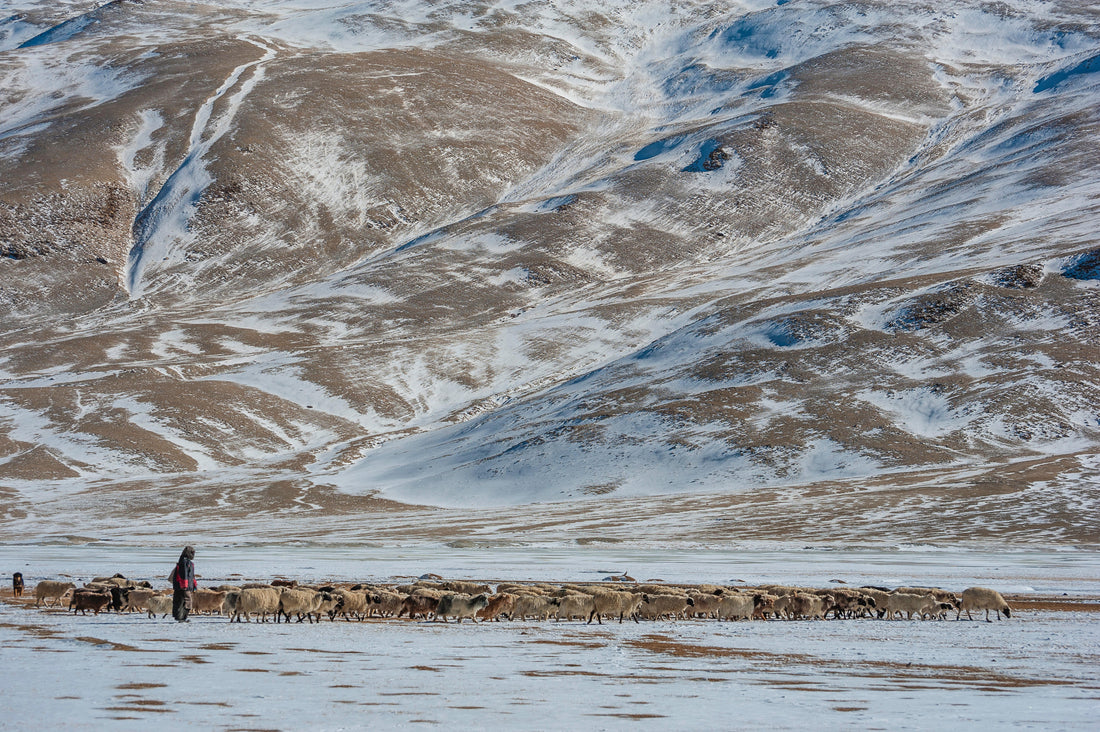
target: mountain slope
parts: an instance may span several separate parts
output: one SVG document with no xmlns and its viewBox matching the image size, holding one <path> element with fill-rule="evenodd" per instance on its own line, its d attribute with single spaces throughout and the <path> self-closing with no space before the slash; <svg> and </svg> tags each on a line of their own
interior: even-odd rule
<svg viewBox="0 0 1100 732">
<path fill-rule="evenodd" d="M 789 521 L 813 535 L 814 511 L 835 512 L 837 541 L 862 537 L 876 516 L 896 541 L 943 535 L 947 501 L 955 537 L 988 525 L 1016 541 L 1096 542 L 1097 445 L 1100 441 L 1098 278 L 1098 13 L 1086 5 L 744 3 L 334 3 L 314 10 L 279 1 L 212 4 L 119 1 L 27 4 L 0 25 L 0 179 L 0 296 L 6 315 L 0 337 L 0 481 L 10 502 L 6 524 L 65 534 L 91 509 L 100 532 L 134 514 L 162 526 L 192 512 L 235 523 L 286 515 L 294 533 L 329 524 L 323 517 L 412 511 L 400 530 L 453 536 L 455 525 L 388 502 L 441 506 L 484 520 L 486 506 L 511 506 L 536 527 L 548 501 L 566 501 L 553 524 L 576 535 L 587 512 L 633 510 L 654 539 L 689 528 L 658 520 L 687 498 L 762 519 L 782 494 L 799 503 Z"/>
</svg>

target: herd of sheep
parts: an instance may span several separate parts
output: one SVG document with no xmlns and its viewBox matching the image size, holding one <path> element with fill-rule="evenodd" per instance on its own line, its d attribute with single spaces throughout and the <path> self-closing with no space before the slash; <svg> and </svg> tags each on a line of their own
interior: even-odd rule
<svg viewBox="0 0 1100 732">
<path fill-rule="evenodd" d="M 945 619 L 951 611 L 971 618 L 974 611 L 1010 618 L 1010 608 L 998 591 L 975 586 L 958 594 L 935 588 L 838 587 L 825 589 L 772 585 L 747 588 L 710 585 L 501 583 L 496 587 L 468 581 L 421 581 L 403 585 L 360 584 L 300 585 L 296 581 L 276 580 L 269 584 L 223 585 L 193 592 L 192 612 L 227 616 L 230 621 L 273 620 L 320 621 L 323 617 L 362 620 L 369 617 L 418 618 L 443 621 L 547 619 L 596 621 L 634 619 L 796 620 L 873 618 L 886 619 Z M 35 588 L 36 605 L 67 602 L 73 613 L 89 611 L 146 612 L 151 617 L 164 617 L 172 612 L 171 590 L 155 591 L 148 582 L 137 582 L 118 576 L 97 578 L 79 589 L 72 582 L 42 581 Z"/>
</svg>

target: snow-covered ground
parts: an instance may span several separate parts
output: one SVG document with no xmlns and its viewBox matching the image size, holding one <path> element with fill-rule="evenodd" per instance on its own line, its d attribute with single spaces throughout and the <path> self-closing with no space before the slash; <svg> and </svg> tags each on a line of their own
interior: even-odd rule
<svg viewBox="0 0 1100 732">
<path fill-rule="evenodd" d="M 826 585 L 836 579 L 852 585 L 937 586 L 957 592 L 974 585 L 991 586 L 1005 592 L 1100 595 L 1100 553 L 1092 551 L 1017 551 L 1003 552 L 903 546 L 889 550 L 829 550 L 780 547 L 708 550 L 697 547 L 646 548 L 609 546 L 563 546 L 549 544 L 486 548 L 420 544 L 404 546 L 338 545 L 287 542 L 210 545 L 197 543 L 196 565 L 203 585 L 242 581 L 268 581 L 275 575 L 323 581 L 389 582 L 432 573 L 451 579 L 592 582 L 607 576 L 627 573 L 641 581 L 655 579 L 667 582 Z M 99 541 L 91 544 L 2 544 L 5 574 L 21 570 L 29 583 L 65 576 L 79 582 L 119 572 L 130 578 L 156 582 L 170 571 L 182 546 L 154 546 Z"/>
<path fill-rule="evenodd" d="M 1020 612 L 1000 623 L 911 621 L 743 622 L 689 621 L 590 626 L 578 622 L 454 624 L 387 620 L 293 625 L 229 624 L 222 618 L 197 617 L 186 626 L 136 615 L 85 617 L 0 603 L 0 682 L 9 701 L 0 728 L 184 727 L 239 729 L 308 727 L 318 729 L 460 724 L 466 728 L 612 729 L 627 728 L 805 728 L 809 719 L 819 728 L 964 729 L 979 724 L 987 728 L 1093 729 L 1100 695 L 1094 671 L 1100 661 L 1100 634 L 1094 612 Z M 400 574 L 434 571 L 448 576 L 591 580 L 613 570 L 682 581 L 723 580 L 924 582 L 954 588 L 976 583 L 1027 593 L 1094 595 L 1100 590 L 1100 556 L 1087 552 L 990 554 L 912 549 L 892 552 L 670 552 L 543 547 L 512 551 L 411 547 L 200 546 L 196 563 L 207 584 L 232 575 L 391 579 Z M 176 549 L 127 546 L 3 546 L 5 571 L 20 567 L 29 578 L 119 570 L 134 577 L 159 578 L 175 560 Z"/>
</svg>

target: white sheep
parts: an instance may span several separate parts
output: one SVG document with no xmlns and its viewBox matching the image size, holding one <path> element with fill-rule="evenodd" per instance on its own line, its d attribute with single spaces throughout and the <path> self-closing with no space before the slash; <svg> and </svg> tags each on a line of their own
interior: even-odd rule
<svg viewBox="0 0 1100 732">
<path fill-rule="evenodd" d="M 488 596 L 484 593 L 473 596 L 461 593 L 447 593 L 439 601 L 436 612 L 436 619 L 447 623 L 447 617 L 452 616 L 456 618 L 456 622 L 461 623 L 462 619 L 469 618 L 477 623 L 476 612 L 488 606 Z"/>
<path fill-rule="evenodd" d="M 748 594 L 734 593 L 726 593 L 719 597 L 719 604 L 716 613 L 719 620 L 740 619 L 751 619 L 755 608 L 754 596 Z"/>
<path fill-rule="evenodd" d="M 653 595 L 643 593 L 643 599 L 638 610 L 640 616 L 653 621 L 665 617 L 672 619 L 685 617 L 691 607 L 695 606 L 694 600 L 686 595 L 676 594 L 659 594 Z"/>
<path fill-rule="evenodd" d="M 53 581 L 42 581 L 37 584 L 35 588 L 36 607 L 51 598 L 56 598 L 54 605 L 60 605 L 66 594 L 75 591 L 75 584 L 71 582 Z M 47 607 L 51 606 L 50 602 L 46 602 Z"/>
<path fill-rule="evenodd" d="M 486 584 L 466 581 L 449 581 L 441 584 L 441 589 L 458 594 L 464 594 L 472 596 L 476 596 L 480 594 L 492 595 L 492 587 Z"/>
<path fill-rule="evenodd" d="M 600 625 L 602 622 L 602 616 L 607 615 L 609 619 L 618 616 L 620 625 L 625 617 L 629 617 L 638 623 L 637 612 L 643 600 L 643 594 L 621 591 L 593 591 L 594 607 L 588 618 L 588 624 L 595 617 Z"/>
<path fill-rule="evenodd" d="M 512 617 L 523 619 L 530 617 L 540 620 L 545 620 L 554 610 L 560 602 L 560 598 L 549 598 L 539 594 L 527 593 L 515 594 L 513 605 Z"/>
<path fill-rule="evenodd" d="M 146 602 L 156 594 L 155 591 L 148 589 L 138 589 L 134 588 L 125 594 L 125 600 L 121 610 L 126 612 L 135 611 L 142 611 L 146 609 Z"/>
<path fill-rule="evenodd" d="M 861 587 L 858 591 L 865 597 L 874 608 L 878 618 L 884 618 L 886 611 L 886 605 L 891 593 L 881 589 L 873 587 Z"/>
<path fill-rule="evenodd" d="M 557 620 L 565 619 L 570 620 L 574 618 L 587 618 L 595 610 L 595 603 L 592 596 L 584 593 L 571 591 L 567 594 L 558 598 L 558 605 L 554 614 Z"/>
<path fill-rule="evenodd" d="M 146 600 L 145 605 L 149 618 L 155 618 L 158 614 L 163 618 L 172 612 L 173 600 L 172 595 L 154 595 Z"/>
<path fill-rule="evenodd" d="M 985 610 L 985 620 L 990 623 L 988 612 L 993 609 L 998 620 L 1002 611 L 1006 619 L 1010 617 L 1010 608 L 1001 594 L 995 590 L 982 587 L 971 587 L 963 591 L 960 600 L 956 620 L 960 619 L 962 612 L 966 612 L 968 619 L 972 619 L 970 610 Z"/>
<path fill-rule="evenodd" d="M 940 588 L 904 587 L 899 587 L 894 591 L 915 594 L 931 594 L 939 603 L 950 603 L 953 608 L 957 608 L 959 601 L 958 596 L 954 593 Z"/>
<path fill-rule="evenodd" d="M 696 617 L 715 617 L 718 611 L 722 596 L 711 593 L 699 592 L 691 592 L 688 596 L 692 599 L 693 603 L 692 610 L 692 614 Z"/>
<path fill-rule="evenodd" d="M 362 591 L 346 590 L 339 589 L 333 594 L 337 597 L 336 615 L 341 615 L 349 622 L 352 616 L 361 621 L 367 614 L 370 602 L 367 593 Z"/>
<path fill-rule="evenodd" d="M 230 616 L 230 623 L 235 620 L 239 622 L 242 615 L 250 623 L 252 614 L 260 614 L 262 622 L 267 622 L 267 615 L 275 615 L 278 620 L 280 592 L 276 589 L 269 587 L 247 587 L 235 596 L 233 610 Z M 233 594 L 227 592 L 227 598 Z"/>
<path fill-rule="evenodd" d="M 313 590 L 285 589 L 279 594 L 276 619 L 277 623 L 280 616 L 285 616 L 288 623 L 292 613 L 296 614 L 299 623 L 308 618 L 310 623 L 314 623 L 314 614 L 318 615 L 316 620 L 320 621 L 320 614 L 319 609 L 323 599 L 322 594 Z"/>
<path fill-rule="evenodd" d="M 835 604 L 834 597 L 830 591 L 818 591 L 813 593 L 802 593 L 802 596 L 809 599 L 804 601 L 806 603 L 803 610 L 805 617 L 812 620 L 817 619 L 824 620 L 827 613 Z"/>
<path fill-rule="evenodd" d="M 915 613 L 922 618 L 926 615 L 934 615 L 939 609 L 939 604 L 931 593 L 921 594 L 895 592 L 888 595 L 885 607 L 887 619 L 893 619 L 896 614 L 906 613 L 907 619 L 911 619 Z"/>
<path fill-rule="evenodd" d="M 773 611 L 778 618 L 789 619 L 794 619 L 793 614 L 792 616 L 795 593 L 789 593 L 791 594 L 773 595 L 776 599 L 773 603 Z"/>
</svg>

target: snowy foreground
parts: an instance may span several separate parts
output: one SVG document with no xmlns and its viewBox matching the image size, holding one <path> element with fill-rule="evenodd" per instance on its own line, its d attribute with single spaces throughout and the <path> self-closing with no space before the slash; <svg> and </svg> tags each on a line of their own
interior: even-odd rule
<svg viewBox="0 0 1100 732">
<path fill-rule="evenodd" d="M 228 729 L 327 729 L 455 724 L 468 728 L 689 728 L 804 727 L 810 718 L 821 728 L 949 729 L 974 727 L 1093 728 L 1100 705 L 1100 631 L 1091 612 L 1019 611 L 1003 622 L 742 622 L 690 621 L 591 626 L 577 622 L 453 624 L 388 620 L 293 625 L 229 624 L 224 618 L 198 617 L 186 626 L 136 615 L 86 617 L 22 607 L 0 602 L 0 681 L 10 701 L 0 727 L 92 728 L 196 725 Z M 629 570 L 639 578 L 700 582 L 758 581 L 938 584 L 952 590 L 979 583 L 1025 595 L 1082 597 L 1100 595 L 1100 556 L 1087 552 L 1027 552 L 996 554 L 920 550 L 883 552 L 761 551 L 699 552 L 587 547 L 468 550 L 446 548 L 200 547 L 196 562 L 206 584 L 283 576 L 317 579 L 387 580 L 430 571 L 452 578 L 592 580 L 605 572 Z M 76 581 L 113 570 L 161 584 L 179 549 L 117 546 L 6 546 L 0 547 L 5 572 L 23 570 L 29 583 L 70 573 Z"/>
</svg>

